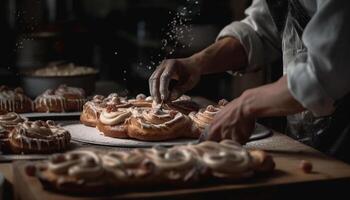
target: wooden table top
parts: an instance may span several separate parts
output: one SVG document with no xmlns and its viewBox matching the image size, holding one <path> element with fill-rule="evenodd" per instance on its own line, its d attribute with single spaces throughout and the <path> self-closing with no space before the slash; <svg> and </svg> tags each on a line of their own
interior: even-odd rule
<svg viewBox="0 0 350 200">
<path fill-rule="evenodd" d="M 278 195 L 282 190 L 284 194 L 293 195 L 301 194 L 303 190 L 309 191 L 313 189 L 322 192 L 322 188 L 337 190 L 343 186 L 350 184 L 350 165 L 331 158 L 282 134 L 276 133 L 271 137 L 248 143 L 246 146 L 251 149 L 262 149 L 272 154 L 276 163 L 276 170 L 271 176 L 255 178 L 239 183 L 222 184 L 218 183 L 214 184 L 207 184 L 191 188 L 183 189 L 158 190 L 143 192 L 129 192 L 115 195 L 113 198 L 120 199 L 135 199 L 158 198 L 179 198 L 183 199 L 184 197 L 201 199 L 217 197 L 217 195 L 225 195 L 226 198 L 237 197 L 242 197 L 250 199 L 261 198 L 265 195 Z M 4 174 L 7 180 L 17 187 L 26 189 L 16 190 L 16 194 L 27 199 L 79 199 L 73 197 L 56 194 L 43 190 L 39 182 L 36 178 L 27 177 L 23 170 L 24 166 L 23 162 L 18 164 L 6 163 L 0 163 L 0 172 Z M 313 172 L 306 174 L 299 167 L 301 160 L 309 160 L 313 165 Z M 14 177 L 12 170 L 13 165 L 16 173 Z"/>
</svg>

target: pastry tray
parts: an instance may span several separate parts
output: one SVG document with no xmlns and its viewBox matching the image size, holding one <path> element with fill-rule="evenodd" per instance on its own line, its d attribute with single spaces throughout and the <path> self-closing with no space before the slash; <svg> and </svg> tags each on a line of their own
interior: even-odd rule
<svg viewBox="0 0 350 200">
<path fill-rule="evenodd" d="M 142 147 L 165 146 L 171 146 L 185 144 L 189 144 L 198 143 L 198 139 L 179 139 L 163 141 L 152 142 L 136 140 L 132 139 L 120 139 L 103 136 L 105 135 L 95 128 L 86 126 L 77 121 L 75 122 L 65 123 L 61 125 L 70 132 L 73 140 L 79 142 L 91 144 L 108 146 L 121 147 L 127 147 L 131 148 L 138 147 Z M 250 141 L 264 138 L 270 136 L 273 132 L 261 125 L 257 124 L 255 130 L 250 139 Z"/>
</svg>

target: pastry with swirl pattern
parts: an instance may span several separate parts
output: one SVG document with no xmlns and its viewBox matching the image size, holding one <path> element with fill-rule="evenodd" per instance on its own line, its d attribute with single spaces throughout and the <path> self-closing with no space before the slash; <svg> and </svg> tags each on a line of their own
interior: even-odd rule
<svg viewBox="0 0 350 200">
<path fill-rule="evenodd" d="M 202 133 L 212 122 L 215 116 L 227 103 L 227 101 L 225 100 L 220 100 L 217 106 L 210 105 L 205 108 L 201 109 L 197 112 L 191 112 L 189 115 L 189 117 L 193 120 L 194 124 L 194 130 L 197 132 Z"/>
<path fill-rule="evenodd" d="M 32 112 L 33 110 L 33 103 L 31 99 L 25 95 L 23 89 L 21 88 L 17 88 L 13 90 L 9 89 L 7 86 L 1 85 L 0 88 L 0 113 L 14 112 L 19 113 L 23 113 Z"/>
<path fill-rule="evenodd" d="M 10 146 L 9 137 L 10 133 L 17 125 L 26 121 L 27 121 L 27 119 L 22 117 L 16 113 L 11 112 L 1 115 L 0 116 L 0 149 L 1 151 L 6 153 L 10 152 Z"/>
<path fill-rule="evenodd" d="M 132 115 L 131 104 L 125 103 L 127 104 L 122 104 L 110 105 L 101 113 L 99 117 L 99 121 L 97 125 L 97 129 L 102 132 L 105 136 L 116 138 L 128 138 L 128 128 L 126 124 L 125 123 L 128 118 Z"/>
<path fill-rule="evenodd" d="M 139 115 L 134 115 L 130 117 L 127 121 L 128 129 L 128 136 L 131 138 L 147 141 L 157 141 L 173 139 L 181 137 L 196 137 L 199 135 L 192 135 L 191 130 L 192 123 L 189 117 L 177 111 L 172 110 L 158 109 L 143 109 Z"/>
<path fill-rule="evenodd" d="M 86 100 L 85 92 L 82 88 L 70 87 L 66 86 L 68 85 L 60 85 L 55 91 L 55 95 L 61 96 L 62 97 L 66 99 L 66 111 L 70 112 L 71 111 L 81 111 Z"/>
<path fill-rule="evenodd" d="M 33 121 L 35 122 L 29 121 L 23 123 L 16 126 L 10 133 L 9 138 L 10 143 L 12 152 L 17 153 L 49 153 L 62 151 L 68 148 L 70 141 L 71 137 L 69 132 L 57 125 L 52 121 Z"/>
<path fill-rule="evenodd" d="M 109 189 L 113 191 L 120 191 L 120 189 L 129 189 L 136 190 L 160 186 L 186 186 L 213 180 L 223 180 L 234 181 L 248 178 L 253 176 L 257 173 L 269 173 L 273 171 L 274 167 L 274 162 L 272 157 L 261 151 L 249 151 L 237 143 L 231 140 L 225 140 L 219 143 L 213 142 L 205 142 L 198 144 L 177 146 L 169 148 L 136 149 L 129 151 L 111 151 L 79 150 L 53 156 L 50 160 L 44 163 L 39 163 L 37 166 L 45 165 L 36 174 L 46 187 L 63 192 L 74 192 L 83 193 L 91 191 L 102 191 L 101 189 Z"/>
</svg>

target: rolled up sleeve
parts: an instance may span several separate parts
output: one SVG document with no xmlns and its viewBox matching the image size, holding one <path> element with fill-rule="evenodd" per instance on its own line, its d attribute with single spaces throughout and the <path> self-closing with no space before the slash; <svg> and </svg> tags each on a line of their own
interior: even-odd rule
<svg viewBox="0 0 350 200">
<path fill-rule="evenodd" d="M 307 52 L 298 54 L 294 61 L 289 63 L 287 69 L 288 87 L 294 98 L 300 102 L 304 107 L 313 112 L 314 116 L 323 116 L 331 114 L 336 107 L 335 102 L 350 92 L 350 67 L 348 66 L 350 62 L 350 27 L 347 21 L 350 17 L 350 1 L 340 0 L 335 1 L 327 0 L 319 0 L 317 5 L 318 9 L 307 26 L 302 37 L 304 43 L 307 48 Z"/>
<path fill-rule="evenodd" d="M 272 19 L 269 13 L 267 5 L 265 0 L 255 0 L 249 8 L 244 13 L 248 16 L 243 20 L 238 22 L 234 22 L 226 26 L 218 35 L 217 40 L 226 37 L 233 37 L 239 40 L 243 46 L 248 56 L 248 65 L 243 71 L 253 71 L 260 67 L 270 63 L 278 59 L 281 55 L 281 39 L 279 35 Z"/>
</svg>

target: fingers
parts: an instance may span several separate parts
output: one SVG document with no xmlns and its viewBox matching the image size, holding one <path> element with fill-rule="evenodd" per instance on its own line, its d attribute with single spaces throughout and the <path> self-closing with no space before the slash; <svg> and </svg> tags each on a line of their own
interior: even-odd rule
<svg viewBox="0 0 350 200">
<path fill-rule="evenodd" d="M 151 95 L 155 100 L 158 104 L 161 101 L 159 87 L 160 81 L 160 77 L 163 71 L 164 71 L 163 62 L 161 62 L 163 63 L 159 66 L 157 68 L 153 73 L 150 78 L 149 80 L 149 84 L 150 92 Z"/>
<path fill-rule="evenodd" d="M 172 77 L 175 71 L 175 64 L 173 60 L 169 60 L 165 62 L 164 66 L 164 70 L 161 75 L 160 78 L 160 82 L 159 84 L 160 88 L 159 88 L 161 100 L 165 101 L 168 100 L 169 96 L 169 85 Z"/>
</svg>

